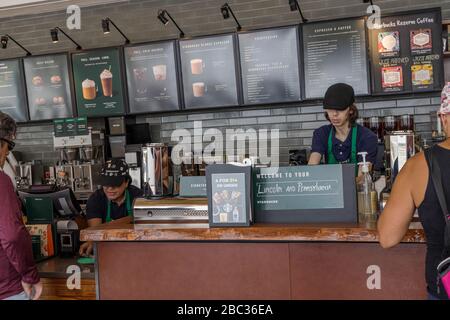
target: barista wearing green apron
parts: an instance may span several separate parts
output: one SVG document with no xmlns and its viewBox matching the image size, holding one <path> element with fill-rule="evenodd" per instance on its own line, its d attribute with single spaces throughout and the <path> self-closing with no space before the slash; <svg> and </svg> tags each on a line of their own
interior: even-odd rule
<svg viewBox="0 0 450 320">
<path fill-rule="evenodd" d="M 313 136 L 309 165 L 316 165 L 321 163 L 330 164 L 358 163 L 363 161 L 358 153 L 363 151 L 367 152 L 366 160 L 372 164 L 376 162 L 378 137 L 369 129 L 356 124 L 356 120 L 358 117 L 358 110 L 355 104 L 355 96 L 353 88 L 350 85 L 342 83 L 338 83 L 329 87 L 324 98 L 323 105 L 325 112 L 325 118 L 331 123 L 315 130 Z"/>
<path fill-rule="evenodd" d="M 88 200 L 86 208 L 86 213 L 89 227 L 95 226 L 128 216 L 132 216 L 132 205 L 134 199 L 143 195 L 141 190 L 131 184 L 131 178 L 128 171 L 128 166 L 126 162 L 120 159 L 114 159 L 105 163 L 100 173 L 99 182 L 102 186 L 102 188 L 93 193 Z M 92 252 L 92 243 L 86 242 L 80 248 L 80 255 L 90 255 Z"/>
</svg>

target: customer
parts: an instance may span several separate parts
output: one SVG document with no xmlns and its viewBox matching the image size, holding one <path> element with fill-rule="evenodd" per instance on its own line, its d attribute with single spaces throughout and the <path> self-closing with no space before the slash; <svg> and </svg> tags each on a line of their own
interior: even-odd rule
<svg viewBox="0 0 450 320">
<path fill-rule="evenodd" d="M 33 259 L 31 238 L 23 223 L 19 200 L 16 195 L 10 178 L 0 169 L 0 299 L 17 300 L 39 299 L 43 289 L 34 260 Z M 15 138 L 16 126 L 14 120 L 4 113 L 0 112 L 0 167 L 2 170 L 9 152 L 16 146 L 12 140 Z"/>
<path fill-rule="evenodd" d="M 394 246 L 401 242 L 407 231 L 411 220 L 416 208 L 418 208 L 419 216 L 423 226 L 427 240 L 426 269 L 426 279 L 429 299 L 448 299 L 443 287 L 437 285 L 437 266 L 444 258 L 450 256 L 450 251 L 444 245 L 445 223 L 444 216 L 439 203 L 424 153 L 422 152 L 409 159 L 395 180 L 392 192 L 385 208 L 378 222 L 378 230 L 381 247 L 388 248 Z M 437 158 L 442 174 L 442 182 L 447 204 L 450 204 L 450 86 L 449 82 L 442 92 L 442 104 L 439 112 L 441 121 L 447 137 L 445 141 L 435 146 Z"/>
</svg>

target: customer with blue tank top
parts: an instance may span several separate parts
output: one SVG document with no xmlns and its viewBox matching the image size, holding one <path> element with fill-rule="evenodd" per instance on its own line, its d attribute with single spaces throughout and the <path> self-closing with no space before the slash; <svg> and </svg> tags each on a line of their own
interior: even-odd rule
<svg viewBox="0 0 450 320">
<path fill-rule="evenodd" d="M 416 208 L 418 208 L 419 217 L 424 229 L 427 241 L 427 248 L 425 268 L 425 277 L 427 285 L 428 298 L 432 300 L 449 299 L 441 283 L 438 286 L 437 275 L 437 267 L 443 259 L 450 256 L 450 248 L 445 248 L 445 232 L 446 224 L 434 184 L 425 153 L 421 152 L 408 160 L 396 178 L 392 191 L 386 206 L 378 222 L 379 241 L 383 248 L 390 248 L 400 243 L 407 231 Z M 439 114 L 447 139 L 443 142 L 434 146 L 431 150 L 436 159 L 441 171 L 442 187 L 446 203 L 448 209 L 450 201 L 450 82 L 442 90 L 442 102 Z"/>
<path fill-rule="evenodd" d="M 326 92 L 324 97 L 323 104 L 325 111 L 325 117 L 331 124 L 322 126 L 314 131 L 310 158 L 308 164 L 311 165 L 319 165 L 323 160 L 325 164 L 338 164 L 351 163 L 356 164 L 363 161 L 358 152 L 367 152 L 366 160 L 372 165 L 376 162 L 378 140 L 376 135 L 369 129 L 356 124 L 358 116 L 358 110 L 355 104 L 355 95 L 353 87 L 347 84 L 342 83 L 338 83 L 329 87 Z M 362 176 L 362 170 L 359 168 L 358 176 Z"/>
<path fill-rule="evenodd" d="M 88 199 L 86 207 L 86 213 L 89 227 L 93 227 L 98 225 L 132 215 L 132 207 L 134 199 L 143 195 L 143 192 L 138 188 L 132 185 L 127 163 L 121 159 L 113 159 L 106 162 L 103 166 L 100 173 L 99 182 L 103 188 L 94 192 Z M 80 246 L 79 254 L 85 256 L 92 254 L 93 246 L 91 242 L 87 242 Z"/>
</svg>

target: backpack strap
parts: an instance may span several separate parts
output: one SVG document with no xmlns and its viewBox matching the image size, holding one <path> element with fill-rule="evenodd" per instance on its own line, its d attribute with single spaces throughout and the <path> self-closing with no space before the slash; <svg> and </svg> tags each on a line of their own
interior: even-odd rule
<svg viewBox="0 0 450 320">
<path fill-rule="evenodd" d="M 433 146 L 432 148 L 425 150 L 425 157 L 427 161 L 431 177 L 438 199 L 440 205 L 443 213 L 446 225 L 445 236 L 445 247 L 450 249 L 450 213 L 447 206 L 446 200 L 443 189 L 442 176 L 439 164 L 437 160 L 436 150 L 437 146 Z"/>
</svg>

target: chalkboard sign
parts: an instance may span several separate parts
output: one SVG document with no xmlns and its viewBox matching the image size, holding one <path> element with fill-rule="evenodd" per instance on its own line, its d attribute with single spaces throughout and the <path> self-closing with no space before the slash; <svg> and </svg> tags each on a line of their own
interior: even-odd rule
<svg viewBox="0 0 450 320">
<path fill-rule="evenodd" d="M 355 180 L 355 165 L 341 165 L 301 166 L 258 168 L 254 170 L 254 196 L 255 222 L 288 223 L 317 222 L 357 222 L 357 214 Z"/>
<path fill-rule="evenodd" d="M 235 106 L 239 104 L 238 100 L 236 67 L 235 50 L 235 35 L 222 35 L 188 40 L 180 41 L 180 48 L 185 106 L 186 109 L 219 107 L 230 106 Z"/>
<path fill-rule="evenodd" d="M 47 55 L 28 58 L 24 59 L 24 65 L 28 98 L 28 103 L 30 116 L 30 120 L 51 120 L 61 118 L 73 117 L 72 99 L 68 66 L 68 58 L 66 54 L 58 54 L 56 55 Z"/>
<path fill-rule="evenodd" d="M 406 13 L 399 15 L 382 17 L 380 25 L 375 25 L 369 30 L 370 48 L 372 64 L 372 90 L 374 94 L 405 93 L 441 90 L 443 84 L 442 37 L 442 21 L 440 8 Z"/>
<path fill-rule="evenodd" d="M 23 75 L 20 65 L 20 61 L 17 59 L 12 60 L 6 60 L 0 61 L 0 111 L 10 115 L 16 122 L 23 122 L 28 119 L 26 105 L 26 99 Z"/>
<path fill-rule="evenodd" d="M 368 66 L 365 25 L 365 19 L 342 20 L 324 22 L 303 24 L 302 28 L 304 61 L 305 83 L 305 95 L 307 99 L 318 98 L 322 98 L 330 85 L 337 83 L 342 82 L 353 86 L 356 95 L 365 95 L 369 94 L 369 83 Z"/>
<path fill-rule="evenodd" d="M 298 31 L 297 27 L 284 28 L 274 29 L 245 33 L 239 33 L 239 39 L 240 57 L 242 73 L 242 80 L 244 100 L 244 104 L 257 104 L 278 102 L 301 101 L 299 68 Z"/>
<path fill-rule="evenodd" d="M 122 76 L 122 67 L 119 48 L 106 48 L 96 50 L 77 53 L 72 55 L 73 70 L 77 104 L 78 115 L 91 117 L 96 116 L 111 116 L 125 113 L 124 101 Z"/>
<path fill-rule="evenodd" d="M 178 110 L 180 105 L 179 103 L 177 73 L 175 55 L 175 41 L 164 42 L 128 47 L 125 48 L 125 56 L 127 76 L 130 111 L 132 113 L 139 113 Z"/>
</svg>

